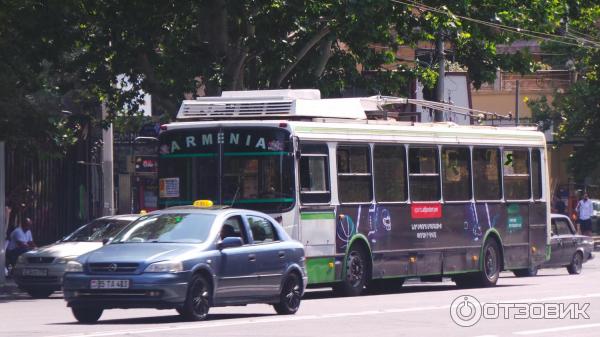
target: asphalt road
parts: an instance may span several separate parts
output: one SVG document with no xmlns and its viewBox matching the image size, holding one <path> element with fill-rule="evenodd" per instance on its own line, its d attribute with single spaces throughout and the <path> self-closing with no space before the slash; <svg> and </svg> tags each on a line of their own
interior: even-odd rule
<svg viewBox="0 0 600 337">
<path fill-rule="evenodd" d="M 97 325 L 77 324 L 59 292 L 48 299 L 35 300 L 23 295 L 0 298 L 0 336 L 14 337 L 23 336 L 57 337 L 144 336 L 152 337 L 177 336 L 434 336 L 600 336 L 600 257 L 585 264 L 581 275 L 570 276 L 565 269 L 540 270 L 540 276 L 529 278 L 516 278 L 510 273 L 503 273 L 497 287 L 484 289 L 458 289 L 452 282 L 434 283 L 409 282 L 398 292 L 349 298 L 335 297 L 327 290 L 310 290 L 305 297 L 298 313 L 292 316 L 277 316 L 269 305 L 251 305 L 244 307 L 212 308 L 208 320 L 203 322 L 182 322 L 174 310 L 154 310 L 138 309 L 105 311 Z M 468 327 L 460 327 L 451 319 L 451 304 L 457 298 L 462 317 L 475 325 Z M 476 320 L 478 309 L 464 301 L 467 294 L 480 302 L 481 318 Z"/>
</svg>

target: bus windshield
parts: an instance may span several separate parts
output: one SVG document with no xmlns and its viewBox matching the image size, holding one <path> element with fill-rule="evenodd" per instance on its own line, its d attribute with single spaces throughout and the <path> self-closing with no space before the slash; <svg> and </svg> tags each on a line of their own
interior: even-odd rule
<svg viewBox="0 0 600 337">
<path fill-rule="evenodd" d="M 166 131 L 160 137 L 159 188 L 160 203 L 162 207 L 191 204 L 193 200 L 209 199 L 217 203 L 270 212 L 280 212 L 288 209 L 294 204 L 294 182 L 292 148 L 289 138 L 289 132 L 283 129 L 262 127 L 244 128 L 195 128 Z"/>
</svg>

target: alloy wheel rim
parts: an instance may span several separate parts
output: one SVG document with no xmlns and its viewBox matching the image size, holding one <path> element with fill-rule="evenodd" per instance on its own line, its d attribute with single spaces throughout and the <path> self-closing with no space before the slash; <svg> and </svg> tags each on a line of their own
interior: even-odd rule
<svg viewBox="0 0 600 337">
<path fill-rule="evenodd" d="M 194 288 L 192 302 L 192 306 L 195 314 L 199 316 L 204 317 L 207 315 L 209 306 L 208 303 L 208 293 L 207 289 L 205 285 L 202 281 L 198 280 L 194 285 Z"/>
<path fill-rule="evenodd" d="M 300 292 L 300 288 L 298 283 L 295 279 L 291 279 L 287 282 L 286 287 L 287 291 L 285 296 L 287 304 L 289 308 L 294 309 L 298 307 L 300 302 L 301 297 Z"/>
</svg>

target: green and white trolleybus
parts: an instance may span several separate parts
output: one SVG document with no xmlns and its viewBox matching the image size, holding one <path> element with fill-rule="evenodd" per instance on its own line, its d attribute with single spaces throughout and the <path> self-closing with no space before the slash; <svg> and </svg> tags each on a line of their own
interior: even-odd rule
<svg viewBox="0 0 600 337">
<path fill-rule="evenodd" d="M 291 236 L 306 245 L 309 285 L 330 286 L 346 295 L 358 295 L 366 286 L 399 285 L 407 278 L 434 280 L 450 277 L 460 286 L 494 286 L 502 270 L 525 271 L 544 262 L 549 254 L 549 190 L 546 145 L 543 133 L 524 127 L 461 126 L 452 123 L 417 123 L 368 118 L 370 112 L 386 108 L 378 98 L 355 98 L 321 99 L 319 90 L 224 91 L 221 97 L 207 97 L 184 101 L 178 113 L 178 121 L 160 127 L 159 202 L 161 207 L 186 204 L 199 199 L 210 199 L 218 203 L 267 212 L 279 221 Z"/>
</svg>

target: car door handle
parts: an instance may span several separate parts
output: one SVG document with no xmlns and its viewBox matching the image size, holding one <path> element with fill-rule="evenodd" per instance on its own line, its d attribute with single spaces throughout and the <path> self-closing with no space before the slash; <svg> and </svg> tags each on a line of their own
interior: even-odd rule
<svg viewBox="0 0 600 337">
<path fill-rule="evenodd" d="M 251 262 L 255 262 L 256 260 L 256 255 L 254 254 L 249 254 L 248 257 L 248 261 Z"/>
<path fill-rule="evenodd" d="M 283 251 L 279 251 L 278 254 L 279 258 L 284 258 L 285 256 L 285 252 Z"/>
</svg>

